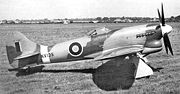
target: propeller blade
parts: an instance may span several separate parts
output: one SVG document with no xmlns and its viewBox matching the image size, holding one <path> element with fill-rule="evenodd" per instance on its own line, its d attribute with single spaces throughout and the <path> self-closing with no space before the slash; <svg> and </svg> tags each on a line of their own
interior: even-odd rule
<svg viewBox="0 0 180 94">
<path fill-rule="evenodd" d="M 173 55 L 173 53 L 170 41 L 167 33 L 164 34 L 164 39 L 163 37 L 166 50 L 167 55 L 168 53 L 168 49 L 169 49 L 171 54 Z"/>
<path fill-rule="evenodd" d="M 165 27 L 165 21 L 164 14 L 163 3 L 161 7 L 163 8 L 161 8 L 162 10 L 162 14 L 161 17 L 162 15 L 161 21 L 163 22 L 161 22 L 163 27 L 164 25 Z"/>
<path fill-rule="evenodd" d="M 167 39 L 166 35 L 164 33 L 163 42 L 164 40 L 164 44 L 166 51 L 167 55 L 168 54 L 168 50 Z"/>
<path fill-rule="evenodd" d="M 160 14 L 159 9 L 157 9 L 158 13 L 158 15 L 160 23 L 162 23 L 162 19 Z"/>
<path fill-rule="evenodd" d="M 173 53 L 170 41 L 167 33 L 166 32 L 164 37 L 168 40 L 166 40 L 167 44 L 167 46 L 169 49 L 172 55 L 173 55 Z"/>
<path fill-rule="evenodd" d="M 161 13 L 162 13 L 161 15 L 158 8 L 157 12 L 158 10 L 159 21 L 161 22 L 162 26 L 161 27 L 163 38 L 165 48 L 167 55 L 168 53 L 168 49 L 173 56 L 173 53 L 170 41 L 168 35 L 168 33 L 170 33 L 172 29 L 172 27 L 168 25 L 165 24 L 165 20 L 164 13 L 163 4 L 161 4 Z"/>
</svg>

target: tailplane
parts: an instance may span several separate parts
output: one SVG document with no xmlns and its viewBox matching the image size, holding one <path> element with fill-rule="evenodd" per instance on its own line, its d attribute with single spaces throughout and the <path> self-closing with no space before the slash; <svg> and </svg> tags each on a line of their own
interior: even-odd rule
<svg viewBox="0 0 180 94">
<path fill-rule="evenodd" d="M 10 65 L 14 68 L 21 68 L 26 66 L 27 65 L 28 65 L 40 62 L 40 45 L 35 43 L 31 41 L 22 34 L 23 33 L 17 32 L 10 32 L 9 34 L 8 32 L 8 37 L 6 38 L 8 38 L 6 42 L 6 49 L 8 58 Z"/>
</svg>

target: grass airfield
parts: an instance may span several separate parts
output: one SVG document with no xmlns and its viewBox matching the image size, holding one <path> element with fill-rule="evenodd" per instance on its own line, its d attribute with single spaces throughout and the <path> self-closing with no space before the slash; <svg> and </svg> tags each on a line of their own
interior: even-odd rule
<svg viewBox="0 0 180 94">
<path fill-rule="evenodd" d="M 91 94 L 121 94 L 145 94 L 143 93 L 152 94 L 180 94 L 180 23 L 167 23 L 175 29 L 169 34 L 169 36 L 172 46 L 174 52 L 174 56 L 167 55 L 164 49 L 160 52 L 152 54 L 147 57 L 150 62 L 149 64 L 160 70 L 153 73 L 155 74 L 149 77 L 151 78 L 144 78 L 136 80 L 132 87 L 127 90 L 107 91 L 99 89 L 94 83 L 92 79 L 92 72 L 96 70 L 93 69 L 97 67 L 103 62 L 81 61 L 69 62 L 62 64 L 56 64 L 48 65 L 44 67 L 43 72 L 38 72 L 27 75 L 28 74 L 19 74 L 14 71 L 7 71 L 11 68 L 8 62 L 6 55 L 5 44 L 5 40 L 9 38 L 5 37 L 8 33 L 7 32 L 19 31 L 26 35 L 29 39 L 39 44 L 51 46 L 57 43 L 84 36 L 89 31 L 95 28 L 100 27 L 106 27 L 110 29 L 115 29 L 142 24 L 143 23 L 121 23 L 117 24 L 113 23 L 107 23 L 105 24 L 100 23 L 96 24 L 70 24 L 66 25 L 60 24 L 38 24 L 16 25 L 0 25 L 0 47 L 1 45 L 0 54 L 0 94 L 59 94 L 63 93 L 67 94 L 72 93 L 79 94 L 80 93 Z M 81 72 L 67 71 L 68 70 L 72 70 L 74 69 L 81 70 Z"/>
</svg>

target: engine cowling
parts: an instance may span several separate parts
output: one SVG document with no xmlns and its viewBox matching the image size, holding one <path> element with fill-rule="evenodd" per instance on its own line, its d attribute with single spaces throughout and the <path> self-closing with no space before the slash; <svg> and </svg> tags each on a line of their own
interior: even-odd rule
<svg viewBox="0 0 180 94">
<path fill-rule="evenodd" d="M 162 44 L 161 40 L 152 40 L 154 41 L 146 42 L 146 43 L 144 47 L 144 49 L 142 53 L 144 54 L 148 54 L 158 52 L 162 50 Z"/>
</svg>

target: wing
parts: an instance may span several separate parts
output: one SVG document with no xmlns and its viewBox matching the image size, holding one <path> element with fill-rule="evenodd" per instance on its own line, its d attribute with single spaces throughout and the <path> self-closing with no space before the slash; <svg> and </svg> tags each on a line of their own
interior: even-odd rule
<svg viewBox="0 0 180 94">
<path fill-rule="evenodd" d="M 137 66 L 136 69 L 137 73 L 136 71 L 136 77 L 134 78 L 139 78 L 144 77 L 150 75 L 154 74 L 153 73 L 152 69 L 145 63 L 148 61 L 146 57 L 142 57 L 139 53 L 140 52 L 143 50 L 143 47 L 139 45 L 138 46 L 136 45 L 137 46 L 132 46 L 128 47 L 120 48 L 113 49 L 105 52 L 101 55 L 94 59 L 97 60 L 108 60 L 115 59 L 119 61 L 118 62 L 122 61 L 123 63 L 123 60 L 128 59 L 129 59 L 129 62 L 131 62 L 135 64 Z M 124 59 L 122 60 L 118 60 L 119 59 Z M 128 58 L 125 57 L 129 56 L 128 57 Z"/>
<path fill-rule="evenodd" d="M 94 59 L 98 61 L 99 60 L 104 60 L 113 58 L 121 56 L 130 54 L 134 54 L 142 51 L 143 49 L 143 47 L 141 46 L 130 46 L 130 47 L 116 48 L 105 51 L 99 56 L 98 56 Z"/>
<path fill-rule="evenodd" d="M 152 75 L 153 73 L 152 69 L 146 64 L 145 64 L 144 60 L 140 59 L 137 55 L 131 54 L 128 55 L 129 58 L 125 58 L 128 56 L 121 56 L 109 59 L 105 63 L 98 67 L 96 71 L 93 75 L 93 80 L 96 85 L 100 88 L 104 90 L 110 90 L 125 89 L 129 89 L 133 84 L 136 78 L 140 78 L 146 76 Z"/>
</svg>

